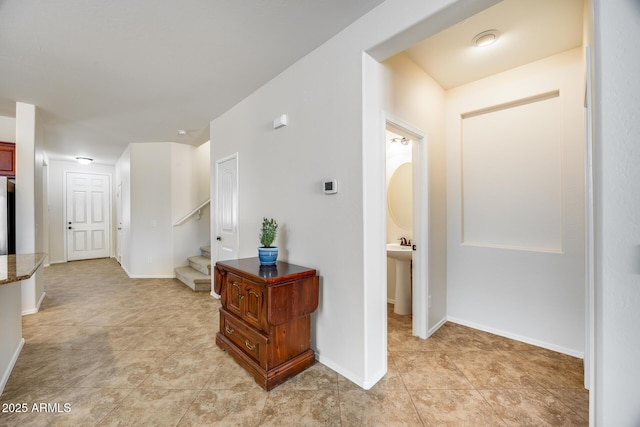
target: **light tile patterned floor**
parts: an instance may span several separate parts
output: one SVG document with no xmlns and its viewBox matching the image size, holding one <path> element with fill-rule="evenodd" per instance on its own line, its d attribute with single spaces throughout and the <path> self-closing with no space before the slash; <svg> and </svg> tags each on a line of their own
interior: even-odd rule
<svg viewBox="0 0 640 427">
<path fill-rule="evenodd" d="M 449 426 L 588 425 L 588 392 L 583 389 L 581 360 L 453 324 L 446 324 L 427 341 L 410 336 L 410 316 L 397 316 L 389 309 L 389 373 L 368 392 L 319 363 L 267 394 L 228 355 L 215 346 L 219 303 L 207 293 L 195 293 L 174 279 L 129 279 L 114 260 L 103 259 L 55 265 L 45 269 L 45 288 L 47 295 L 40 312 L 23 318 L 24 347 L 0 401 L 0 408 L 8 408 L 5 404 L 27 403 L 27 413 L 0 413 L 0 426 L 194 426 L 198 425 L 287 426 L 390 426 Z M 42 412 L 34 411 L 33 404 L 52 404 Z"/>
</svg>

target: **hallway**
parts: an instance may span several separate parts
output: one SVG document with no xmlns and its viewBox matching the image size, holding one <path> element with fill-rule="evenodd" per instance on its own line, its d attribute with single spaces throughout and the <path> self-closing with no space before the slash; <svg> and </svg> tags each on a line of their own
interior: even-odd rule
<svg viewBox="0 0 640 427">
<path fill-rule="evenodd" d="M 1 398 L 0 426 L 135 425 L 171 426 L 210 425 L 284 426 L 317 425 L 347 426 L 366 425 L 588 425 L 588 392 L 583 389 L 581 360 L 453 324 L 446 324 L 428 341 L 409 336 L 411 317 L 389 314 L 389 367 L 387 375 L 369 391 L 364 391 L 340 375 L 319 363 L 268 393 L 262 390 L 244 370 L 215 345 L 219 303 L 207 293 L 195 293 L 175 279 L 129 279 L 113 258 L 52 265 L 44 270 L 46 297 L 39 313 L 23 317 L 23 333 L 26 343 Z M 11 412 L 9 404 L 27 403 L 27 413 Z M 49 403 L 48 411 L 33 411 L 33 404 Z"/>
</svg>

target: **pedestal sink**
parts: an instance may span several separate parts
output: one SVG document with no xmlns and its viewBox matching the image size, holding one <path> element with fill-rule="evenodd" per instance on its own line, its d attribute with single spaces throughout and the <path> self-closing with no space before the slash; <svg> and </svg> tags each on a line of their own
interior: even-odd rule
<svg viewBox="0 0 640 427">
<path fill-rule="evenodd" d="M 410 314 L 412 306 L 411 295 L 411 268 L 410 264 L 412 257 L 412 246 L 402 246 L 397 243 L 387 243 L 387 256 L 395 260 L 396 268 L 396 278 L 395 297 L 394 312 L 397 314 Z"/>
</svg>

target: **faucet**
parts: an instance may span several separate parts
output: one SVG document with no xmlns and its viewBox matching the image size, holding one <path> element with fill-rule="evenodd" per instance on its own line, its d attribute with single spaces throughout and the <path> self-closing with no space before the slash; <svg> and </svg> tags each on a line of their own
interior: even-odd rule
<svg viewBox="0 0 640 427">
<path fill-rule="evenodd" d="M 404 237 L 402 237 L 397 240 L 400 240 L 400 245 L 403 246 L 411 246 L 411 241 Z"/>
</svg>

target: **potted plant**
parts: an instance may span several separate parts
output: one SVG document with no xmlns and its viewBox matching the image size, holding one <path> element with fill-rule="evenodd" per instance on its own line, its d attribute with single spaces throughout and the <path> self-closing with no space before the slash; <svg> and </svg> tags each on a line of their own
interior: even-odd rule
<svg viewBox="0 0 640 427">
<path fill-rule="evenodd" d="M 269 219 L 265 217 L 263 220 L 260 235 L 260 242 L 262 246 L 258 248 L 258 255 L 261 265 L 274 265 L 276 262 L 278 254 L 278 248 L 275 246 L 271 246 L 276 238 L 278 224 L 273 218 Z"/>
</svg>

